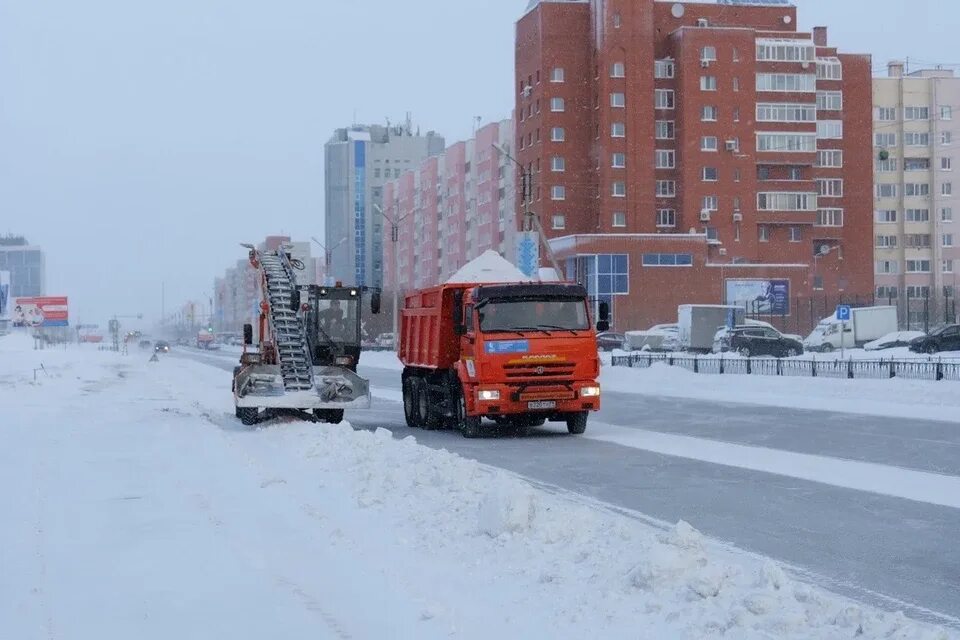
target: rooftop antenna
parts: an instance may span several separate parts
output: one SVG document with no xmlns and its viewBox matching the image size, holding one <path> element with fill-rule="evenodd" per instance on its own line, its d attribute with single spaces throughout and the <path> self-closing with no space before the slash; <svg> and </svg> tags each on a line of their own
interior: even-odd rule
<svg viewBox="0 0 960 640">
<path fill-rule="evenodd" d="M 482 121 L 482 116 L 474 116 L 473 119 L 473 132 L 474 136 L 475 136 L 480 124 Z"/>
<path fill-rule="evenodd" d="M 406 114 L 405 128 L 407 135 L 412 135 L 412 114 L 409 110 Z"/>
</svg>

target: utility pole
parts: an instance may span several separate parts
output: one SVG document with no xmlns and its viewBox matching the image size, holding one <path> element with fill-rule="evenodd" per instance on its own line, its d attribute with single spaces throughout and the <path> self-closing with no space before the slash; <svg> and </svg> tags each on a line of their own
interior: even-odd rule
<svg viewBox="0 0 960 640">
<path fill-rule="evenodd" d="M 373 207 L 391 226 L 391 243 L 393 247 L 394 269 L 393 296 L 392 306 L 393 310 L 392 323 L 392 331 L 396 347 L 399 343 L 398 336 L 399 326 L 399 255 L 397 246 L 399 238 L 399 223 L 409 216 L 409 212 L 401 217 L 397 217 L 399 205 L 394 206 L 398 209 L 394 214 L 393 218 L 387 216 L 378 204 L 374 204 Z"/>
<path fill-rule="evenodd" d="M 531 209 L 533 177 L 532 172 L 528 171 L 526 167 L 507 152 L 501 145 L 495 143 L 491 146 L 500 154 L 518 166 L 521 172 L 521 204 L 524 210 L 523 231 L 528 232 L 536 232 L 551 264 L 558 278 L 562 278 L 563 274 L 557 261 L 554 253 L 540 222 L 539 218 Z"/>
</svg>

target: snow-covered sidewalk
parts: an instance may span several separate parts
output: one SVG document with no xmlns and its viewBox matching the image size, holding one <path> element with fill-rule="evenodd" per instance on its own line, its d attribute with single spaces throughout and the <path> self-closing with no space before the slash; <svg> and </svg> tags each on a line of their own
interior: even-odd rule
<svg viewBox="0 0 960 640">
<path fill-rule="evenodd" d="M 194 362 L 169 358 L 148 364 L 146 354 L 123 356 L 82 349 L 36 352 L 17 336 L 0 339 L 0 437 L 3 526 L 0 535 L 0 638 L 130 638 L 493 638 L 949 638 L 949 633 L 867 608 L 795 581 L 774 563 L 707 540 L 684 522 L 668 528 L 552 488 L 535 486 L 514 475 L 389 434 L 286 421 L 250 431 L 233 418 L 228 373 Z M 32 370 L 41 361 L 46 370 L 34 384 Z"/>
</svg>

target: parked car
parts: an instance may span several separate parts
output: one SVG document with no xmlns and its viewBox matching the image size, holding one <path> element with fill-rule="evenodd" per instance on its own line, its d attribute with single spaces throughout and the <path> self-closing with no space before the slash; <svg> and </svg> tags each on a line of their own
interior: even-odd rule
<svg viewBox="0 0 960 640">
<path fill-rule="evenodd" d="M 391 349 L 395 348 L 396 340 L 394 333 L 385 333 L 380 335 L 376 339 L 376 347 L 383 349 Z"/>
<path fill-rule="evenodd" d="M 678 343 L 678 326 L 674 324 L 657 324 L 644 331 L 630 331 L 625 334 L 624 343 L 625 349 L 631 351 L 649 350 L 656 351 L 668 351 L 675 350 Z"/>
<path fill-rule="evenodd" d="M 714 352 L 735 352 L 744 357 L 762 356 L 785 357 L 794 357 L 804 352 L 802 343 L 795 339 L 785 336 L 775 329 L 764 327 L 743 325 L 727 329 L 721 329 L 716 333 L 713 348 Z"/>
<path fill-rule="evenodd" d="M 946 351 L 960 351 L 960 325 L 956 324 L 951 324 L 936 328 L 927 335 L 916 338 L 910 342 L 909 350 L 919 353 L 933 354 Z"/>
<path fill-rule="evenodd" d="M 625 341 L 625 335 L 620 333 L 608 332 L 598 333 L 597 340 L 598 349 L 602 351 L 611 351 L 624 349 Z"/>
<path fill-rule="evenodd" d="M 797 334 L 792 334 L 780 332 L 776 327 L 769 323 L 764 321 L 747 318 L 744 320 L 743 325 L 746 326 L 763 327 L 775 330 L 785 337 L 797 340 L 802 343 L 804 337 Z"/>
<path fill-rule="evenodd" d="M 926 335 L 922 332 L 916 331 L 897 331 L 885 335 L 876 340 L 868 342 L 863 346 L 866 351 L 882 350 L 900 347 L 909 346 L 912 341 L 917 338 L 921 338 Z"/>
<path fill-rule="evenodd" d="M 157 352 L 166 353 L 170 351 L 170 346 L 168 342 L 160 340 L 155 343 L 155 351 Z"/>
</svg>

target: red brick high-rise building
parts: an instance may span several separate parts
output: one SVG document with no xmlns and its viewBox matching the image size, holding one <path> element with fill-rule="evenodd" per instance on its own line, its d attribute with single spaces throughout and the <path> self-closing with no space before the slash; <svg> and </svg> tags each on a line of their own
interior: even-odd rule
<svg viewBox="0 0 960 640">
<path fill-rule="evenodd" d="M 811 318 L 801 310 L 813 299 L 867 298 L 873 295 L 872 97 L 870 56 L 842 54 L 828 45 L 825 27 L 798 33 L 796 7 L 775 0 L 723 1 L 717 4 L 665 2 L 650 0 L 533 0 L 516 26 L 516 157 L 533 176 L 533 204 L 566 275 L 586 283 L 593 296 L 612 302 L 615 326 L 628 330 L 675 319 L 678 303 L 736 303 L 781 316 L 784 326 L 806 328 Z"/>
</svg>

